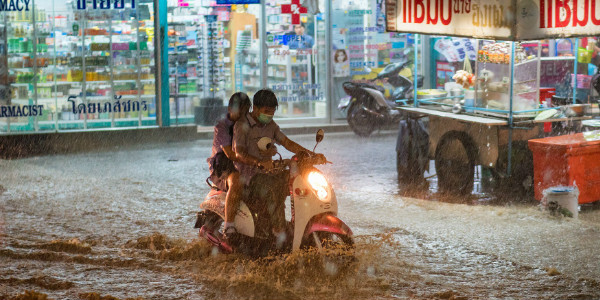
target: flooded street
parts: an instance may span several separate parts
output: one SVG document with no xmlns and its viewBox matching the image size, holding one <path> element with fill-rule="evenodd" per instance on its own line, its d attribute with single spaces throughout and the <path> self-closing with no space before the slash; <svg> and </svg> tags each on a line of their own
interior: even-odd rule
<svg viewBox="0 0 600 300">
<path fill-rule="evenodd" d="M 47 294 L 50 299 L 133 299 L 497 299 L 600 299 L 600 206 L 584 207 L 576 219 L 552 216 L 530 201 L 485 204 L 481 201 L 444 201 L 428 196 L 429 200 L 407 197 L 397 184 L 395 149 L 396 134 L 381 133 L 365 140 L 350 133 L 326 134 L 324 141 L 316 148 L 334 164 L 319 167 L 334 187 L 339 202 L 339 216 L 354 230 L 356 247 L 353 260 L 342 253 L 343 263 L 333 268 L 323 267 L 321 257 L 311 251 L 254 260 L 241 256 L 216 254 L 208 244 L 199 240 L 193 227 L 198 206 L 210 189 L 205 182 L 208 172 L 206 160 L 211 150 L 209 140 L 115 149 L 88 153 L 36 157 L 17 160 L 0 160 L 0 299 L 10 299 L 29 290 Z M 291 137 L 310 150 L 314 144 L 314 135 Z"/>
</svg>

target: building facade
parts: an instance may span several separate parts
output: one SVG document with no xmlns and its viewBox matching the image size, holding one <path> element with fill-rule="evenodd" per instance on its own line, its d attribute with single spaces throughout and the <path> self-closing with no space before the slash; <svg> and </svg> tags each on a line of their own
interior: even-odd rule
<svg viewBox="0 0 600 300">
<path fill-rule="evenodd" d="M 0 134 L 19 134 L 35 132 L 53 132 L 158 126 L 162 127 L 195 124 L 210 126 L 224 113 L 229 96 L 240 90 L 252 96 L 259 88 L 270 88 L 277 94 L 280 104 L 276 117 L 279 123 L 328 123 L 345 117 L 337 108 L 338 100 L 345 96 L 341 83 L 351 80 L 367 80 L 387 65 L 401 58 L 403 49 L 413 42 L 409 35 L 385 32 L 385 9 L 383 0 L 349 1 L 295 0 L 0 0 Z"/>
</svg>

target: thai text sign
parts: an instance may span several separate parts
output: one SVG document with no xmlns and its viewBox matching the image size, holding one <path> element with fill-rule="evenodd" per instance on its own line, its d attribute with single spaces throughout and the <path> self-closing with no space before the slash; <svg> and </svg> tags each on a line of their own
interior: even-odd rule
<svg viewBox="0 0 600 300">
<path fill-rule="evenodd" d="M 600 0 L 514 0 L 510 1 L 502 0 L 386 0 L 387 31 L 408 32 L 496 39 L 501 40 L 529 40 L 553 37 L 586 36 L 598 35 L 600 31 Z"/>
</svg>

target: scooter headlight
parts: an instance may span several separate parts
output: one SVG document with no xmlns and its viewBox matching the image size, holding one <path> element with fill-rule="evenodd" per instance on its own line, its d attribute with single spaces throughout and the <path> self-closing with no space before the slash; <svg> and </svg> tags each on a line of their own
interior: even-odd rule
<svg viewBox="0 0 600 300">
<path fill-rule="evenodd" d="M 308 174 L 307 180 L 316 194 L 318 199 L 322 201 L 323 201 L 327 200 L 328 194 L 328 183 L 326 179 L 323 174 L 319 172 L 313 171 Z"/>
</svg>

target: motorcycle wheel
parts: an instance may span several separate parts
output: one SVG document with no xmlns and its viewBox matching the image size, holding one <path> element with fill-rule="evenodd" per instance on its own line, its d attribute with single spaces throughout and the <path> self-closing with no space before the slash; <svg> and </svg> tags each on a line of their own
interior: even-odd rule
<svg viewBox="0 0 600 300">
<path fill-rule="evenodd" d="M 336 276 L 341 272 L 345 272 L 352 269 L 356 260 L 354 253 L 354 243 L 351 237 L 329 232 L 313 232 L 307 239 L 303 245 L 303 249 L 315 249 L 320 254 L 321 264 L 324 273 L 331 276 Z"/>
<path fill-rule="evenodd" d="M 347 116 L 347 120 L 349 125 L 354 132 L 359 136 L 364 137 L 368 137 L 375 129 L 377 121 L 373 115 L 363 109 L 363 107 L 371 108 L 366 105 L 364 101 L 359 100 L 354 102 L 349 106 Z"/>
<path fill-rule="evenodd" d="M 313 232 L 308 238 L 304 246 L 314 247 L 320 250 L 328 248 L 340 248 L 348 250 L 354 247 L 354 243 L 351 237 L 335 233 L 327 232 Z"/>
</svg>

